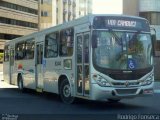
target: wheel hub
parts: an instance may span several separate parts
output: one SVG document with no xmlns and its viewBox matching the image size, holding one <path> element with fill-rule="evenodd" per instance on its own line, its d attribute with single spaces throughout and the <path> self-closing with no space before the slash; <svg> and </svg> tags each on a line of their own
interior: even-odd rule
<svg viewBox="0 0 160 120">
<path fill-rule="evenodd" d="M 70 86 L 69 85 L 65 85 L 63 89 L 63 94 L 65 97 L 69 97 L 70 95 Z"/>
</svg>

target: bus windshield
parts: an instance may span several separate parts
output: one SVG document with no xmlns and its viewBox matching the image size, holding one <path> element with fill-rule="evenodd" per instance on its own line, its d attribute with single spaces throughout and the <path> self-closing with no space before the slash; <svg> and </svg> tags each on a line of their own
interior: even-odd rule
<svg viewBox="0 0 160 120">
<path fill-rule="evenodd" d="M 104 68 L 116 70 L 131 70 L 142 69 L 151 67 L 153 63 L 152 56 L 152 49 L 151 38 L 149 33 L 143 33 L 139 31 L 137 32 L 118 31 L 100 30 L 95 30 L 94 29 L 92 38 L 93 57 L 93 61 L 94 65 L 100 68 Z"/>
</svg>

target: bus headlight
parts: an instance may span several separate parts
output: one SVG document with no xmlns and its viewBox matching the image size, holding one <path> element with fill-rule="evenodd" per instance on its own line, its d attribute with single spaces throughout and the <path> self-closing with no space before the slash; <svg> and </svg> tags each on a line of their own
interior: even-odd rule
<svg viewBox="0 0 160 120">
<path fill-rule="evenodd" d="M 147 78 L 147 79 L 141 82 L 142 87 L 143 86 L 152 84 L 153 80 L 153 74 L 152 74 L 148 77 Z"/>
<path fill-rule="evenodd" d="M 95 74 L 94 73 L 93 78 L 97 83 L 98 85 L 103 87 L 107 87 L 112 86 L 110 84 L 106 79 L 99 75 Z"/>
</svg>

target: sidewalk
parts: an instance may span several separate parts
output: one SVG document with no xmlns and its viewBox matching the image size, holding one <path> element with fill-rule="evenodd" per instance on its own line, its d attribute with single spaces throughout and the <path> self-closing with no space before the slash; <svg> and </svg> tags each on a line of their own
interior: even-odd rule
<svg viewBox="0 0 160 120">
<path fill-rule="evenodd" d="M 6 81 L 1 81 L 0 79 L 0 88 L 19 88 L 17 86 L 11 85 L 5 82 Z"/>
</svg>

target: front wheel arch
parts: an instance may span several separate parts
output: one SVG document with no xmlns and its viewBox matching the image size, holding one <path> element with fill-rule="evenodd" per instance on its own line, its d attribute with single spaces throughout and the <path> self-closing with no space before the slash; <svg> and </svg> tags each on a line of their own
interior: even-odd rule
<svg viewBox="0 0 160 120">
<path fill-rule="evenodd" d="M 59 91 L 61 99 L 64 103 L 69 104 L 73 103 L 75 99 L 72 95 L 71 92 L 71 86 L 67 78 L 66 78 L 62 80 L 61 80 L 59 88 Z"/>
</svg>

